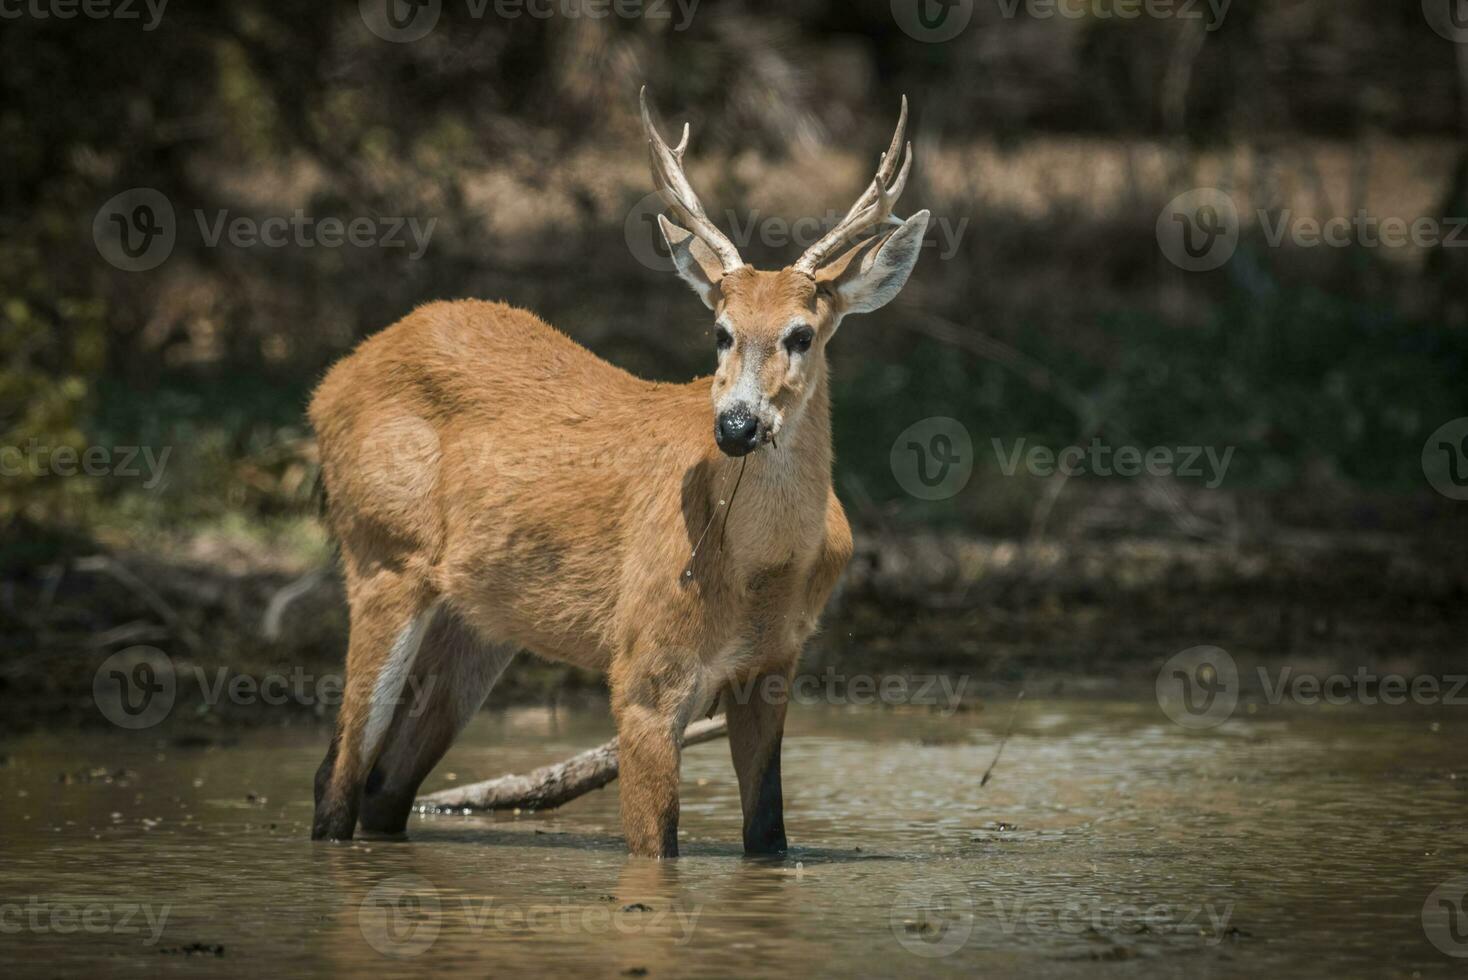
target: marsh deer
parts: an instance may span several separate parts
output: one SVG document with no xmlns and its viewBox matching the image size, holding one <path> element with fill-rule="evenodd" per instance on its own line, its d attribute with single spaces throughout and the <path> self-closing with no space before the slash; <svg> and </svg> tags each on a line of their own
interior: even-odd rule
<svg viewBox="0 0 1468 980">
<path fill-rule="evenodd" d="M 468 301 L 431 303 L 369 339 L 327 373 L 309 407 L 320 450 L 329 526 L 339 545 L 351 617 L 345 690 L 332 745 L 317 775 L 313 838 L 348 839 L 354 832 L 403 833 L 417 790 L 518 650 L 606 673 L 619 741 L 621 819 L 633 855 L 676 856 L 680 735 L 727 690 L 767 691 L 766 678 L 788 679 L 853 548 L 849 526 L 833 490 L 827 346 L 845 315 L 877 310 L 900 292 L 918 258 L 929 214 L 892 215 L 912 167 L 905 97 L 897 129 L 870 185 L 837 225 L 784 270 L 756 271 L 710 220 L 683 171 L 689 127 L 676 147 L 664 141 L 649 116 L 644 91 L 642 109 L 654 181 L 671 214 L 658 219 L 677 272 L 713 313 L 718 361 L 715 375 L 685 384 L 647 383 L 601 360 L 529 312 L 500 303 Z M 732 754 L 742 799 L 744 848 L 754 854 L 785 850 L 780 760 L 785 698 L 724 696 Z"/>
</svg>

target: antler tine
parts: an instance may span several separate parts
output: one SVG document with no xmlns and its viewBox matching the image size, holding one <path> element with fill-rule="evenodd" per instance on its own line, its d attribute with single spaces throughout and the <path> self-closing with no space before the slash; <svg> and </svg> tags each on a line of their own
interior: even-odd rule
<svg viewBox="0 0 1468 980">
<path fill-rule="evenodd" d="M 904 94 L 898 122 L 888 149 L 881 155 L 875 177 L 835 228 L 809 248 L 793 267 L 811 275 L 840 247 L 872 228 L 893 220 L 892 209 L 904 190 L 910 173 L 913 157 L 911 143 L 904 140 L 908 114 L 908 103 Z"/>
<path fill-rule="evenodd" d="M 731 272 L 746 265 L 735 246 L 708 218 L 682 167 L 682 158 L 689 144 L 690 126 L 685 122 L 681 139 L 676 148 L 669 147 L 652 122 L 644 87 L 640 94 L 642 120 L 649 143 L 652 172 L 656 188 L 679 222 L 684 224 L 717 255 L 725 273 Z"/>
<path fill-rule="evenodd" d="M 888 149 L 879 157 L 879 165 L 876 177 L 873 182 L 847 213 L 846 219 L 853 217 L 872 202 L 873 192 L 878 185 L 885 186 L 891 181 L 896 162 L 905 146 L 908 161 L 911 157 L 911 143 L 904 144 L 904 138 L 908 117 L 908 100 L 903 94 L 898 122 Z"/>
</svg>

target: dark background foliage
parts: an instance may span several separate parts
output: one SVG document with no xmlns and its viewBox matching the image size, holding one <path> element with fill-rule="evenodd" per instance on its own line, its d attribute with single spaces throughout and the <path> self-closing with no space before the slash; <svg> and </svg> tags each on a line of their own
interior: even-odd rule
<svg viewBox="0 0 1468 980">
<path fill-rule="evenodd" d="M 1272 247 L 1254 214 L 1468 216 L 1468 49 L 1431 30 L 1419 0 L 1279 0 L 1231 4 L 1217 30 L 1193 18 L 1119 18 L 1119 0 L 1061 3 L 1074 17 L 980 0 L 964 33 L 945 43 L 923 43 L 901 30 L 888 0 L 707 0 L 663 18 L 589 17 L 579 0 L 557 0 L 557 16 L 506 18 L 446 0 L 435 30 L 414 43 L 388 43 L 368 30 L 357 2 L 172 3 L 151 31 L 139 20 L 21 16 L 0 22 L 0 445 L 172 447 L 167 476 L 154 488 L 124 477 L 64 478 L 39 467 L 0 483 L 5 572 L 34 578 L 50 559 L 102 547 L 182 549 L 210 534 L 259 559 L 327 553 L 312 517 L 313 451 L 301 414 L 312 386 L 335 357 L 425 300 L 464 296 L 502 298 L 533 309 L 605 357 L 646 376 L 683 380 L 710 369 L 713 345 L 706 312 L 674 277 L 641 264 L 628 243 L 628 215 L 651 189 L 637 119 L 637 91 L 645 83 L 666 122 L 692 121 L 691 174 L 716 215 L 794 218 L 844 209 L 868 177 L 904 92 L 912 99 L 918 165 L 904 208 L 930 207 L 957 241 L 936 243 L 897 304 L 845 327 L 836 347 L 837 488 L 862 530 L 900 537 L 933 528 L 1036 540 L 1124 534 L 1211 541 L 1265 540 L 1282 528 L 1314 528 L 1350 537 L 1387 532 L 1438 543 L 1462 529 L 1459 506 L 1428 489 L 1420 456 L 1429 432 L 1468 411 L 1468 311 L 1462 250 Z M 1100 436 L 1112 445 L 1233 447 L 1226 482 L 1002 477 L 990 440 L 1062 446 Z M 411 217 L 435 223 L 428 249 L 211 246 L 199 223 L 228 216 Z M 1228 188 L 1245 214 L 1238 254 L 1216 272 L 1186 273 L 1169 263 L 1156 242 L 1156 217 L 1173 196 L 1200 185 Z M 896 435 L 927 416 L 955 417 L 971 431 L 979 459 L 973 481 L 954 499 L 925 503 L 904 494 L 887 461 Z M 130 273 L 105 262 L 92 238 L 93 217 L 114 194 L 141 186 L 162 192 L 177 213 L 178 242 L 162 266 Z M 757 264 L 785 264 L 797 249 L 759 236 L 744 251 Z"/>
</svg>

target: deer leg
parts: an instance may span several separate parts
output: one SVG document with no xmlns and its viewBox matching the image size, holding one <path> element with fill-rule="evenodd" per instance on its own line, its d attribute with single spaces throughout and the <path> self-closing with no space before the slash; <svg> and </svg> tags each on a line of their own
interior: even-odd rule
<svg viewBox="0 0 1468 980">
<path fill-rule="evenodd" d="M 670 859 L 678 855 L 679 784 L 682 732 L 693 711 L 697 688 L 691 671 L 686 674 L 686 682 L 671 671 L 651 674 L 635 667 L 628 671 L 614 671 L 612 707 L 618 734 L 621 823 L 631 855 Z"/>
<path fill-rule="evenodd" d="M 392 723 L 408 677 L 434 611 L 428 596 L 396 576 L 393 580 L 365 584 L 351 598 L 351 623 L 343 699 L 332 744 L 317 776 L 316 804 L 312 832 L 313 839 L 351 840 L 356 824 L 364 784 Z"/>
<path fill-rule="evenodd" d="M 745 853 L 750 855 L 783 853 L 788 847 L 783 819 L 783 800 L 780 760 L 782 739 L 788 701 L 788 672 L 758 674 L 750 685 L 740 685 L 742 692 L 726 688 L 724 700 L 732 758 L 740 789 L 743 817 L 743 838 Z"/>
<path fill-rule="evenodd" d="M 458 616 L 448 611 L 440 611 L 424 640 L 405 691 L 378 758 L 365 781 L 360 820 L 362 830 L 375 836 L 403 836 L 419 787 L 478 710 L 518 650 L 511 645 L 484 642 Z"/>
</svg>

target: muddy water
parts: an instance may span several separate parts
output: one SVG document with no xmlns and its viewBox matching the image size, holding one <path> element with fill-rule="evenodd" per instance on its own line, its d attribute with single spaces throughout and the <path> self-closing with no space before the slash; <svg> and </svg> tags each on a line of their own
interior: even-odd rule
<svg viewBox="0 0 1468 980">
<path fill-rule="evenodd" d="M 784 763 L 792 853 L 782 862 L 741 858 L 737 792 L 723 743 L 694 747 L 685 754 L 681 860 L 630 861 L 621 853 L 614 787 L 547 815 L 415 817 L 410 842 L 309 843 L 310 779 L 325 741 L 323 731 L 247 733 L 229 747 L 181 748 L 158 735 L 38 736 L 9 743 L 0 777 L 0 961 L 9 975 L 260 975 L 483 973 L 612 976 L 886 975 L 1085 976 L 1464 975 L 1468 949 L 1468 766 L 1463 709 L 1331 709 L 1240 719 L 1200 734 L 1171 725 L 1152 703 L 1026 702 L 990 784 L 980 787 L 1010 709 L 948 715 L 804 707 L 793 710 Z M 483 715 L 433 777 L 433 784 L 530 768 L 590 746 L 611 733 L 604 713 L 529 709 Z"/>
</svg>

